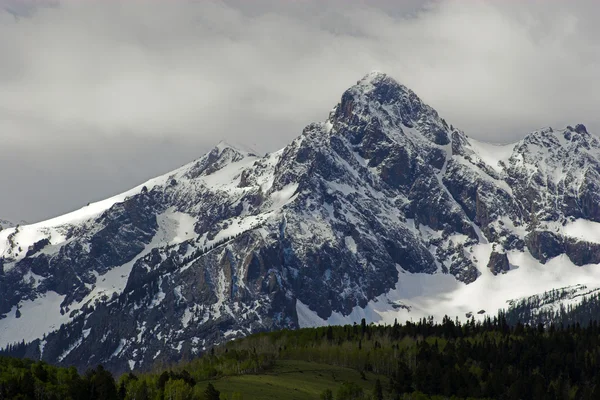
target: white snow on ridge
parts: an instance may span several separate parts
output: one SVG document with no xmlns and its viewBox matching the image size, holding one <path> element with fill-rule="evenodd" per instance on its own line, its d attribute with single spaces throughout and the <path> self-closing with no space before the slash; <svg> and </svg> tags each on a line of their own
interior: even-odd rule
<svg viewBox="0 0 600 400">
<path fill-rule="evenodd" d="M 575 266 L 566 255 L 559 256 L 542 265 L 527 252 L 508 252 L 511 268 L 508 273 L 494 276 L 487 270 L 474 282 L 468 285 L 458 281 L 452 275 L 437 273 L 432 275 L 419 273 L 415 274 L 407 273 L 398 267 L 399 279 L 394 289 L 370 302 L 365 308 L 355 307 L 349 315 L 334 313 L 325 321 L 298 300 L 296 307 L 301 327 L 359 323 L 363 317 L 368 322 L 392 324 L 396 318 L 400 322 L 432 316 L 439 321 L 446 315 L 452 318 L 457 317 L 463 321 L 467 319 L 466 314 L 471 313 L 477 318 L 481 318 L 486 314 L 495 315 L 499 309 L 507 309 L 511 300 L 527 297 L 562 287 L 582 284 L 590 288 L 600 288 L 600 269 L 597 265 Z M 479 260 L 480 265 L 487 263 L 488 259 Z M 485 314 L 477 314 L 480 310 L 485 310 Z"/>
<path fill-rule="evenodd" d="M 169 210 L 158 217 L 159 230 L 145 249 L 129 262 L 114 268 L 103 275 L 96 275 L 96 282 L 92 291 L 79 303 L 70 305 L 70 311 L 61 316 L 60 311 L 60 305 L 66 296 L 60 296 L 54 292 L 49 292 L 33 301 L 20 302 L 20 309 L 21 317 L 17 320 L 15 315 L 16 307 L 8 314 L 7 318 L 0 319 L 0 348 L 12 343 L 23 340 L 30 341 L 40 338 L 45 334 L 59 328 L 61 324 L 68 322 L 70 319 L 68 314 L 74 310 L 77 310 L 90 301 L 96 301 L 106 296 L 110 299 L 113 294 L 120 294 L 124 290 L 130 273 L 136 261 L 149 253 L 153 248 L 166 245 L 180 243 L 194 236 L 193 226 L 195 217 L 182 213 Z M 37 278 L 32 273 L 31 277 Z"/>
<path fill-rule="evenodd" d="M 286 186 L 280 190 L 271 193 L 270 198 L 271 204 L 268 211 L 261 214 L 241 216 L 232 218 L 226 221 L 226 225 L 212 240 L 208 240 L 204 236 L 203 246 L 207 247 L 216 243 L 232 238 L 241 233 L 257 228 L 270 218 L 280 212 L 283 207 L 296 199 L 296 191 L 299 185 L 295 183 Z"/>
<path fill-rule="evenodd" d="M 195 166 L 198 159 L 171 172 L 149 180 L 125 192 L 100 201 L 91 203 L 77 210 L 51 219 L 28 225 L 7 228 L 0 231 L 0 256 L 7 256 L 10 247 L 9 239 L 15 244 L 14 248 L 19 248 L 18 257 L 12 257 L 19 260 L 24 257 L 29 247 L 38 241 L 47 237 L 54 246 L 62 244 L 65 240 L 63 227 L 83 224 L 98 217 L 115 204 L 123 202 L 129 197 L 139 194 L 145 188 L 150 191 L 157 186 L 165 185 L 172 178 L 181 179 L 189 170 Z M 241 172 L 255 161 L 258 157 L 248 154 L 242 160 L 230 164 L 209 175 L 200 177 L 201 181 L 208 187 L 214 190 L 241 190 L 237 186 Z M 221 151 L 229 145 L 220 142 L 218 147 Z"/>
<path fill-rule="evenodd" d="M 600 223 L 583 219 L 575 219 L 577 220 L 567 222 L 564 224 L 557 222 L 547 222 L 543 224 L 545 228 L 552 232 L 561 234 L 565 236 L 588 242 L 600 243 Z"/>
<path fill-rule="evenodd" d="M 247 231 L 256 228 L 273 215 L 273 212 L 267 212 L 267 213 L 256 215 L 252 215 L 245 217 L 238 217 L 227 220 L 228 226 L 220 231 L 212 240 L 204 240 L 203 245 L 206 247 L 214 244 L 234 237 L 239 234 Z"/>
<path fill-rule="evenodd" d="M 214 190 L 218 189 L 228 191 L 242 191 L 245 189 L 240 189 L 238 185 L 240 181 L 241 174 L 244 170 L 252 165 L 259 157 L 249 156 L 239 161 L 231 163 L 211 174 L 199 177 L 206 186 Z"/>
<path fill-rule="evenodd" d="M 78 225 L 97 217 L 114 205 L 121 202 L 125 201 L 127 197 L 140 193 L 145 186 L 149 191 L 156 185 L 164 184 L 169 176 L 174 173 L 170 173 L 150 180 L 130 190 L 120 194 L 98 202 L 92 203 L 80 209 L 64 215 L 37 223 L 13 228 L 5 229 L 0 232 L 0 256 L 5 256 L 10 247 L 9 240 L 9 236 L 14 235 L 12 240 L 21 250 L 18 259 L 22 259 L 25 255 L 28 247 L 45 238 L 49 238 L 52 245 L 57 245 L 63 243 L 65 239 L 61 227 L 68 225 Z"/>
<path fill-rule="evenodd" d="M 498 172 L 502 172 L 503 168 L 500 164 L 501 161 L 507 163 L 513 152 L 516 143 L 506 144 L 496 144 L 478 141 L 470 138 L 468 140 L 472 149 L 474 150 L 476 154 L 483 162 L 491 167 Z"/>
<path fill-rule="evenodd" d="M 156 234 L 150 243 L 146 245 L 145 249 L 130 261 L 118 267 L 113 268 L 103 275 L 97 275 L 96 283 L 94 289 L 74 308 L 78 309 L 84 305 L 89 301 L 95 301 L 106 295 L 109 299 L 115 292 L 118 296 L 124 290 L 130 273 L 136 261 L 150 253 L 151 250 L 157 247 L 168 245 L 177 244 L 194 237 L 194 230 L 193 226 L 195 218 L 186 214 L 170 210 L 157 217 L 159 228 Z"/>
</svg>

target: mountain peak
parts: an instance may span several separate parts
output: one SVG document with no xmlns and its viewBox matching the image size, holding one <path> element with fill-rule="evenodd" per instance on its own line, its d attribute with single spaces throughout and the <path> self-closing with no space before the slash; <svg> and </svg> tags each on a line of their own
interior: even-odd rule
<svg viewBox="0 0 600 400">
<path fill-rule="evenodd" d="M 214 148 L 218 153 L 221 153 L 227 149 L 233 150 L 237 153 L 244 155 L 250 155 L 255 156 L 256 152 L 248 146 L 242 144 L 229 142 L 222 139 Z"/>
<path fill-rule="evenodd" d="M 439 145 L 445 145 L 449 143 L 448 126 L 439 116 L 435 110 L 426 104 L 411 90 L 383 72 L 373 71 L 366 75 L 344 93 L 340 103 L 336 106 L 330 119 L 333 124 L 337 122 L 348 125 L 355 125 L 360 121 L 376 121 L 379 126 L 413 128 L 429 140 Z"/>
<path fill-rule="evenodd" d="M 362 79 L 357 82 L 358 84 L 363 83 L 373 83 L 380 80 L 384 79 L 389 76 L 385 73 L 378 70 L 373 70 L 366 74 Z"/>
<path fill-rule="evenodd" d="M 574 129 L 575 132 L 582 134 L 588 134 L 588 132 L 585 126 L 586 125 L 581 124 L 577 124 Z"/>
<path fill-rule="evenodd" d="M 375 92 L 379 90 L 387 90 L 392 89 L 401 93 L 409 93 L 414 95 L 414 93 L 405 86 L 401 84 L 396 80 L 387 74 L 377 70 L 373 70 L 360 79 L 352 89 L 365 93 Z"/>
<path fill-rule="evenodd" d="M 526 135 L 520 142 L 526 144 L 530 144 L 547 147 L 564 147 L 564 140 L 578 146 L 582 145 L 587 148 L 591 146 L 597 148 L 600 146 L 600 142 L 598 142 L 597 138 L 590 134 L 583 124 L 576 124 L 574 128 L 572 125 L 567 126 L 563 129 L 555 129 L 551 127 L 546 127 L 538 129 Z"/>
<path fill-rule="evenodd" d="M 186 174 L 188 178 L 193 179 L 197 178 L 202 174 L 211 174 L 229 164 L 239 162 L 250 157 L 251 158 L 257 157 L 256 152 L 242 145 L 234 145 L 225 141 L 220 141 L 213 149 L 202 157 L 190 164 L 189 170 Z"/>
</svg>

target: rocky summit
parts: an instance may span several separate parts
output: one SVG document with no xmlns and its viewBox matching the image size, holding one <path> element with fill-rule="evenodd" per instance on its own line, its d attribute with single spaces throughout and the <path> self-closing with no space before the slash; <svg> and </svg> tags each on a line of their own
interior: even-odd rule
<svg viewBox="0 0 600 400">
<path fill-rule="evenodd" d="M 117 196 L 48 221 L 0 230 L 0 344 L 21 355 L 80 368 L 102 364 L 116 373 L 192 357 L 219 343 L 259 331 L 361 321 L 387 323 L 431 315 L 440 318 L 446 314 L 463 318 L 493 314 L 517 299 L 572 285 L 600 288 L 600 141 L 581 124 L 559 130 L 548 128 L 530 133 L 516 144 L 494 145 L 473 140 L 444 120 L 413 92 L 384 73 L 370 73 L 345 92 L 324 122 L 311 124 L 284 149 L 262 156 L 222 143 L 200 159 Z"/>
</svg>

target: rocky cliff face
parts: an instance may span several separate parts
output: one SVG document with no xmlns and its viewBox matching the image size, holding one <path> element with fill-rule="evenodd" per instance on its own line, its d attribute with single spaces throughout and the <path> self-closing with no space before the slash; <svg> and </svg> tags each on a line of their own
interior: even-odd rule
<svg viewBox="0 0 600 400">
<path fill-rule="evenodd" d="M 121 195 L 50 221 L 2 230 L 0 241 L 0 346 L 25 339 L 28 356 L 83 367 L 102 363 L 117 373 L 195 355 L 217 343 L 258 331 L 361 320 L 362 316 L 374 322 L 447 313 L 461 316 L 480 309 L 503 305 L 503 301 L 549 289 L 565 280 L 600 282 L 592 265 L 600 262 L 600 142 L 581 125 L 561 130 L 546 129 L 532 133 L 516 144 L 497 146 L 474 141 L 449 124 L 412 92 L 383 73 L 371 73 L 345 92 L 325 122 L 311 124 L 286 148 L 263 157 L 222 144 L 200 159 Z M 539 271 L 537 282 L 522 285 Z"/>
</svg>

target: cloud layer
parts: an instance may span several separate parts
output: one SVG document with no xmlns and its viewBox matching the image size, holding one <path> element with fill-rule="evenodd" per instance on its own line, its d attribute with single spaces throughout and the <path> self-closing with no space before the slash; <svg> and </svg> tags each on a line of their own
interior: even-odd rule
<svg viewBox="0 0 600 400">
<path fill-rule="evenodd" d="M 163 173 L 203 154 L 221 139 L 247 144 L 262 152 L 278 149 L 299 134 L 306 123 L 324 119 L 346 88 L 371 69 L 384 70 L 412 89 L 451 122 L 475 138 L 501 142 L 514 141 L 533 129 L 549 125 L 557 127 L 584 122 L 590 131 L 600 132 L 600 30 L 593 19 L 600 9 L 593 1 L 554 2 L 438 1 L 423 7 L 421 1 L 376 1 L 308 0 L 285 2 L 275 0 L 173 1 L 113 1 L 87 0 L 58 2 L 0 0 L 0 122 L 0 189 L 0 216 L 33 221 L 59 214 L 130 187 L 147 178 Z"/>
</svg>

